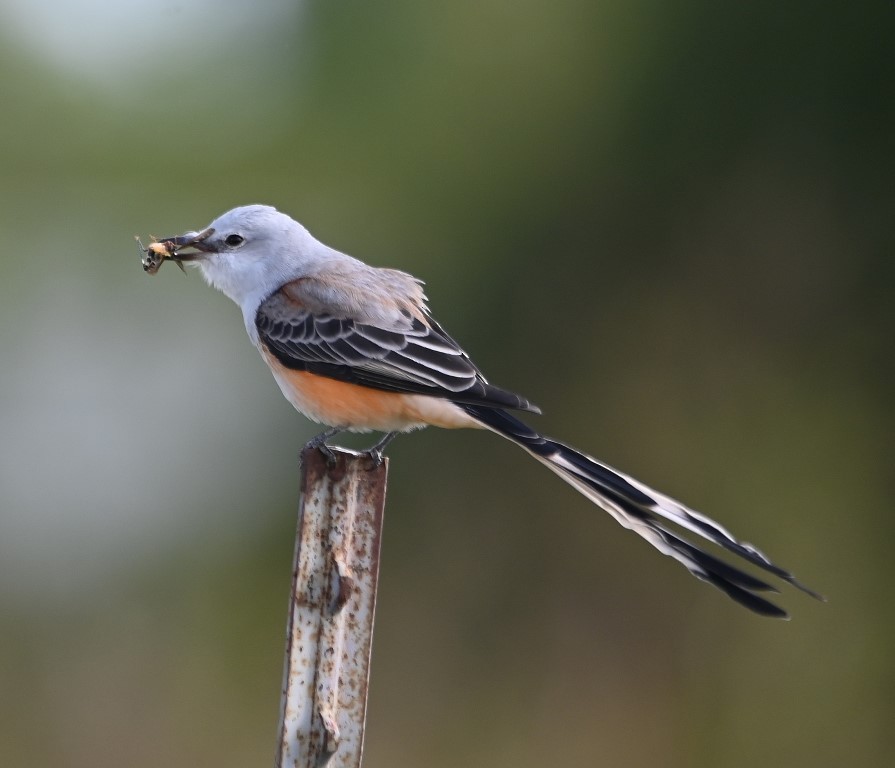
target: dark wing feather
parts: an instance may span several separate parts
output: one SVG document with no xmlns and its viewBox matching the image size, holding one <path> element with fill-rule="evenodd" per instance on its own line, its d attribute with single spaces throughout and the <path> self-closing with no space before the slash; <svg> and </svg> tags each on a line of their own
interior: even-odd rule
<svg viewBox="0 0 895 768">
<path fill-rule="evenodd" d="M 425 315 L 403 314 L 403 328 L 388 328 L 309 310 L 279 290 L 260 304 L 256 314 L 255 322 L 260 341 L 285 368 L 305 371 L 335 379 L 388 391 L 432 395 L 458 402 L 539 412 L 537 408 L 522 397 L 490 385 L 458 344 Z"/>
</svg>

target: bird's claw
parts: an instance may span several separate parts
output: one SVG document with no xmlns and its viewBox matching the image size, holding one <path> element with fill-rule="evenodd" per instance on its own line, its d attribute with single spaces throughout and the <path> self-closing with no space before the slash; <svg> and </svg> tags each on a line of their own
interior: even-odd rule
<svg viewBox="0 0 895 768">
<path fill-rule="evenodd" d="M 383 452 L 375 447 L 366 452 L 370 459 L 371 463 L 370 469 L 373 470 L 378 469 L 384 461 L 384 456 Z"/>
<path fill-rule="evenodd" d="M 326 441 L 340 432 L 340 429 L 332 428 L 317 435 L 307 442 L 305 446 L 305 450 L 310 449 L 319 451 L 325 457 L 328 467 L 335 466 L 337 459 L 336 455 Z"/>
<path fill-rule="evenodd" d="M 371 469 L 375 470 L 381 466 L 384 461 L 384 450 L 388 445 L 399 433 L 395 431 L 388 433 L 378 442 L 366 451 L 371 460 Z"/>
<path fill-rule="evenodd" d="M 314 447 L 324 456 L 329 467 L 333 467 L 337 462 L 336 454 L 334 452 L 325 442 L 322 442 Z"/>
</svg>

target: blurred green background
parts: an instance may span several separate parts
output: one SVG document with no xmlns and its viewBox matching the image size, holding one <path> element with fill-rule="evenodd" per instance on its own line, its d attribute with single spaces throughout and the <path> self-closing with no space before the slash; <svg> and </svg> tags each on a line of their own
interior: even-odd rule
<svg viewBox="0 0 895 768">
<path fill-rule="evenodd" d="M 153 279 L 143 274 L 133 237 L 199 228 L 233 205 L 264 201 L 297 217 L 325 242 L 378 265 L 402 268 L 425 278 L 434 313 L 498 384 L 520 391 L 545 408 L 536 425 L 714 516 L 831 598 L 826 606 L 786 589 L 789 624 L 754 617 L 618 526 L 515 448 L 487 434 L 428 431 L 393 445 L 365 766 L 889 766 L 895 753 L 892 578 L 893 414 L 893 146 L 895 107 L 892 5 L 558 0 L 554 2 L 209 2 L 3 2 L 0 6 L 0 234 L 0 765 L 88 768 L 270 765 L 274 749 L 301 445 L 315 430 L 287 404 L 245 335 L 237 308 L 198 279 L 169 266 Z"/>
</svg>

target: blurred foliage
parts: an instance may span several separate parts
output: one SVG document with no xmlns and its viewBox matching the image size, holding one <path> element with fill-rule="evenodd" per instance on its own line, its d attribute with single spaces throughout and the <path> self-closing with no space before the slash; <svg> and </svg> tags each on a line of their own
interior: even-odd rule
<svg viewBox="0 0 895 768">
<path fill-rule="evenodd" d="M 232 205 L 266 201 L 297 217 L 325 242 L 376 264 L 403 268 L 426 279 L 434 312 L 497 383 L 523 392 L 544 407 L 543 428 L 711 514 L 831 596 L 825 607 L 790 593 L 780 597 L 796 618 L 788 624 L 759 620 L 687 576 L 512 449 L 485 435 L 425 432 L 394 443 L 367 737 L 367 766 L 880 766 L 891 763 L 895 680 L 891 650 L 895 616 L 883 586 L 892 580 L 893 332 L 893 20 L 891 4 L 583 2 L 260 2 L 249 15 L 147 0 L 125 12 L 98 1 L 61 31 L 68 47 L 39 36 L 53 3 L 1 5 L 0 223 L 6 247 L 0 270 L 0 765 L 153 766 L 265 764 L 273 755 L 296 500 L 298 449 L 314 430 L 281 399 L 227 300 L 170 267 L 151 280 L 142 273 L 131 237 L 196 229 Z"/>
</svg>

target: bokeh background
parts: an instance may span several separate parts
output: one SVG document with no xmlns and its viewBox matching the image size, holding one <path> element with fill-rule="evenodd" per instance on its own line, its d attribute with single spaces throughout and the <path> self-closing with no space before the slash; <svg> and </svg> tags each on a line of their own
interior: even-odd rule
<svg viewBox="0 0 895 768">
<path fill-rule="evenodd" d="M 889 766 L 895 753 L 895 612 L 892 605 L 893 387 L 893 146 L 895 107 L 892 5 L 631 0 L 530 2 L 216 2 L 2 0 L 0 25 L 0 765 L 87 768 L 269 765 L 273 756 L 298 485 L 297 455 L 314 429 L 283 400 L 228 300 L 172 266 L 144 276 L 133 237 L 197 229 L 233 205 L 265 201 L 297 217 L 325 242 L 378 265 L 402 268 L 425 278 L 434 312 L 497 383 L 523 392 L 545 408 L 538 426 L 711 514 L 829 596 L 826 606 L 785 589 L 791 623 L 752 616 L 619 527 L 515 448 L 487 434 L 426 431 L 393 444 L 365 766 Z"/>
</svg>

